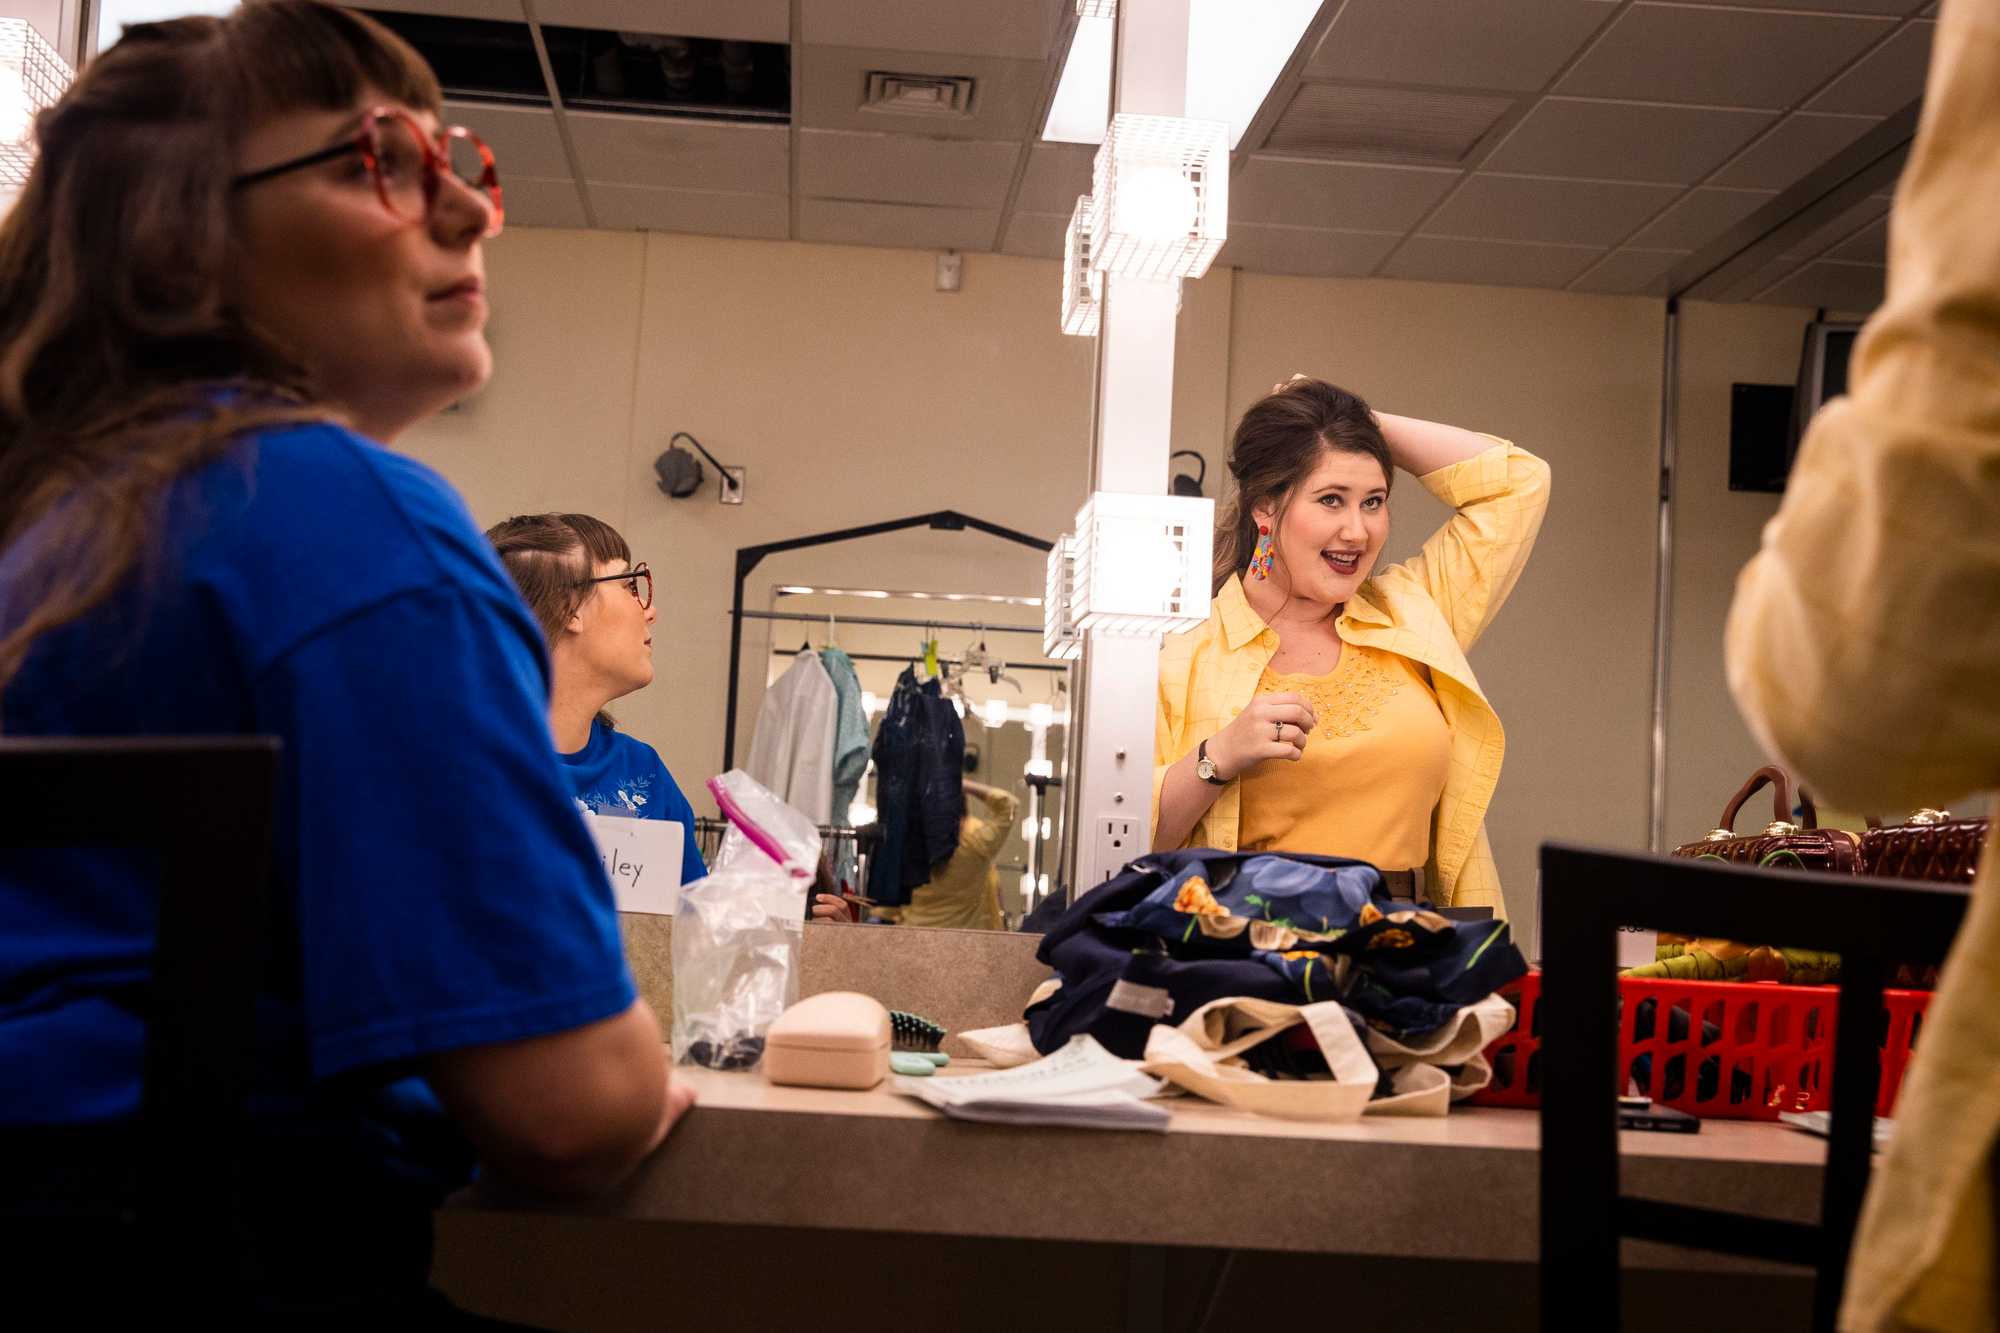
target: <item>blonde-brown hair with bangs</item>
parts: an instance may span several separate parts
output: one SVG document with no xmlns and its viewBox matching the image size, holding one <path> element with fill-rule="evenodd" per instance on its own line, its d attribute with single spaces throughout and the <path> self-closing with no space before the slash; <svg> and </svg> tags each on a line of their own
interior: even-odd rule
<svg viewBox="0 0 2000 1333">
<path fill-rule="evenodd" d="M 0 610 L 0 690 L 18 670 L 36 637 L 83 617 L 145 566 L 166 488 L 247 434 L 279 424 L 338 419 L 295 356 L 232 308 L 225 291 L 237 241 L 231 185 L 243 136 L 275 117 L 304 110 L 346 110 L 370 93 L 424 112 L 440 109 L 439 85 L 423 59 L 401 39 L 367 17 L 313 0 L 250 0 L 225 18 L 193 17 L 129 26 L 120 40 L 90 63 L 59 103 L 36 118 L 37 157 L 21 195 L 0 227 L 0 553 L 33 532 Z"/>
</svg>

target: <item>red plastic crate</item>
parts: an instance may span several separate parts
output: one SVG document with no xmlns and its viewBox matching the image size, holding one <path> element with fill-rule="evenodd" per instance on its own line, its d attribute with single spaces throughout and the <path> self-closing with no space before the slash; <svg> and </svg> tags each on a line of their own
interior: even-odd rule
<svg viewBox="0 0 2000 1333">
<path fill-rule="evenodd" d="M 1781 1112 L 1829 1109 L 1838 987 L 1745 983 L 1690 982 L 1620 978 L 1619 1067 L 1626 1080 L 1638 1073 L 1653 1099 L 1700 1117 L 1775 1120 Z M 1485 1054 L 1494 1067 L 1494 1082 L 1469 1100 L 1476 1105 L 1528 1107 L 1540 1106 L 1539 1019 L 1541 975 L 1537 970 L 1502 990 L 1518 1011 L 1515 1027 L 1488 1047 Z M 1885 1026 L 1876 1114 L 1890 1116 L 1931 992 L 1888 989 L 1884 994 Z M 1653 999 L 1651 1036 L 1636 1036 L 1642 1001 Z M 1684 1016 L 1685 1029 L 1676 1040 L 1673 1029 Z"/>
</svg>

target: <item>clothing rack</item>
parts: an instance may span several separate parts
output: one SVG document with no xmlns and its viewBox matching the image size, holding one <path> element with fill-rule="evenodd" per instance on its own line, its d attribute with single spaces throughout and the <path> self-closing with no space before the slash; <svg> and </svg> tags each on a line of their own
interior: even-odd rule
<svg viewBox="0 0 2000 1333">
<path fill-rule="evenodd" d="M 735 767 L 735 745 L 742 674 L 742 632 L 745 619 L 795 616 L 803 613 L 747 612 L 744 603 L 746 581 L 764 559 L 778 554 L 923 528 L 939 531 L 972 531 L 1045 553 L 1054 548 L 1052 542 L 952 510 L 939 511 L 738 548 L 734 567 L 731 617 L 732 621 L 725 710 L 723 772 Z M 813 616 L 807 619 L 824 620 L 825 616 Z"/>
<path fill-rule="evenodd" d="M 836 614 L 770 611 L 732 611 L 727 614 L 745 619 L 784 621 L 817 624 L 824 624 L 831 620 L 837 624 L 882 626 L 939 630 L 958 630 L 989 633 L 1007 633 L 1031 635 L 1039 639 L 1045 633 L 1042 626 L 1023 626 L 949 620 L 854 616 Z"/>
<path fill-rule="evenodd" d="M 1007 662 L 1004 669 L 1009 673 L 1019 670 L 1051 672 L 1067 672 L 1069 668 L 1067 663 L 1023 663 Z M 853 661 L 894 662 L 912 662 L 916 656 L 912 654 L 883 654 L 848 652 L 847 656 Z M 788 656 L 798 656 L 802 649 L 773 649 L 773 655 Z M 938 659 L 941 664 L 962 664 L 962 659 L 942 656 Z"/>
<path fill-rule="evenodd" d="M 843 842 L 853 849 L 857 887 L 865 885 L 869 858 L 874 849 L 875 835 L 872 829 L 865 839 L 856 828 L 821 825 L 816 829 L 826 850 L 833 850 Z M 694 821 L 694 831 L 698 849 L 705 863 L 711 863 L 719 851 L 724 833 L 728 827 L 728 821 L 717 817 L 699 816 Z"/>
</svg>

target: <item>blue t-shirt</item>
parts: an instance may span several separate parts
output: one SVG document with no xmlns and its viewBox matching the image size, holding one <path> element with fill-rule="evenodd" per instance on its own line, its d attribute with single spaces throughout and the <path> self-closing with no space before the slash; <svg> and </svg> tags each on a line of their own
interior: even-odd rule
<svg viewBox="0 0 2000 1333">
<path fill-rule="evenodd" d="M 652 746 L 619 732 L 601 719 L 593 720 L 588 741 L 582 750 L 558 755 L 579 808 L 598 815 L 678 821 L 685 833 L 681 878 L 683 885 L 707 874 L 695 838 L 693 808 Z"/>
<path fill-rule="evenodd" d="M 547 739 L 547 656 L 537 626 L 457 495 L 434 472 L 338 427 L 319 425 L 272 430 L 173 483 L 148 573 L 82 620 L 39 639 L 0 702 L 0 729 L 11 735 L 275 734 L 284 742 L 274 849 L 275 930 L 252 1095 L 253 1136 L 302 1173 L 365 1193 L 344 1174 L 374 1175 L 415 1193 L 444 1191 L 469 1179 L 471 1156 L 417 1072 L 432 1053 L 568 1030 L 621 1013 L 634 999 L 609 886 Z M 91 1123 L 131 1116 L 138 1108 L 144 1035 L 140 1012 L 153 928 L 157 881 L 140 856 L 87 849 L 0 854 L 0 1125 Z M 17 623 L 25 608 L 7 604 L 33 530 L 0 560 L 0 626 Z M 105 791 L 106 821 L 146 791 Z"/>
</svg>

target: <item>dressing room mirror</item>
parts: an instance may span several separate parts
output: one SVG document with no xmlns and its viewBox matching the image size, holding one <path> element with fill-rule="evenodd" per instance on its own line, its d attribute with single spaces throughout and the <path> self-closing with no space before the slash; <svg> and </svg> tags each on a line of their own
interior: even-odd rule
<svg viewBox="0 0 2000 1333">
<path fill-rule="evenodd" d="M 1070 665 L 1043 656 L 1041 593 L 777 582 L 764 593 L 764 605 L 746 612 L 744 639 L 762 654 L 761 686 L 740 764 L 803 809 L 818 810 L 816 757 L 800 733 L 823 734 L 827 692 L 818 677 L 854 673 L 853 706 L 842 689 L 834 694 L 833 802 L 825 833 L 831 867 L 845 888 L 871 901 L 864 914 L 873 923 L 965 929 L 1013 929 L 1058 886 L 1065 760 L 1071 713 Z M 941 815 L 955 793 L 963 815 Z"/>
</svg>

